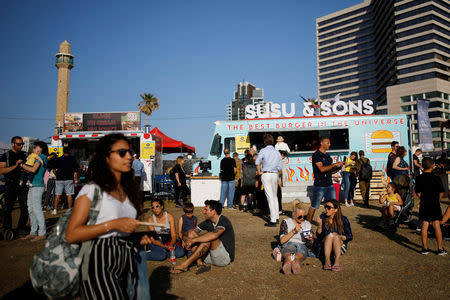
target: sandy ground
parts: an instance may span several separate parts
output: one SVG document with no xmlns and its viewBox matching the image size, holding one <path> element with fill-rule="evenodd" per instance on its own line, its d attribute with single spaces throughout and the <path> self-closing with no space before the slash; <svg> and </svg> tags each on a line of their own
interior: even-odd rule
<svg viewBox="0 0 450 300">
<path fill-rule="evenodd" d="M 302 264 L 302 275 L 284 275 L 280 272 L 281 264 L 274 261 L 271 257 L 272 248 L 279 229 L 263 227 L 264 219 L 236 211 L 224 210 L 223 214 L 230 218 L 234 226 L 236 237 L 236 260 L 227 267 L 212 267 L 212 271 L 195 276 L 195 267 L 190 272 L 177 275 L 169 274 L 170 262 L 148 262 L 152 299 L 295 299 L 299 298 L 326 299 L 450 299 L 449 279 L 450 255 L 442 257 L 433 252 L 426 256 L 420 255 L 421 243 L 420 236 L 413 230 L 402 224 L 396 233 L 378 229 L 376 225 L 379 221 L 379 206 L 373 202 L 370 210 L 357 207 L 343 207 L 343 212 L 351 222 L 354 238 L 342 260 L 344 267 L 342 272 L 323 271 L 321 262 L 317 259 L 308 259 Z M 33 254 L 41 250 L 44 242 L 32 243 L 20 240 L 8 241 L 0 241 L 0 295 L 5 299 L 22 299 L 26 296 L 38 299 L 42 298 L 32 292 L 28 273 Z M 176 209 L 172 202 L 167 205 L 169 212 L 173 213 L 176 219 L 181 215 L 181 209 Z M 428 246 L 432 251 L 437 249 L 435 239 L 431 239 Z M 202 208 L 196 208 L 194 213 L 203 221 Z M 47 222 L 53 224 L 56 219 L 48 215 Z M 444 241 L 444 248 L 450 249 L 450 241 Z M 446 198 L 442 207 L 446 208 L 450 203 Z M 283 204 L 285 209 L 290 209 L 290 205 Z"/>
</svg>

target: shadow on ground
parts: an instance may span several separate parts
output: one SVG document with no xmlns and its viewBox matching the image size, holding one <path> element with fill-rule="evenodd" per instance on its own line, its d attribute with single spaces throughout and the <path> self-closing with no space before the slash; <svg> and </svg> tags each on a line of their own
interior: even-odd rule
<svg viewBox="0 0 450 300">
<path fill-rule="evenodd" d="M 43 300 L 47 299 L 45 296 L 34 291 L 30 280 L 28 280 L 20 287 L 8 293 L 1 298 L 2 300 L 17 299 L 28 299 L 39 300 Z"/>
<path fill-rule="evenodd" d="M 160 300 L 167 299 L 169 300 L 184 299 L 175 295 L 168 294 L 168 290 L 170 290 L 171 286 L 171 279 L 170 268 L 166 266 L 160 266 L 153 270 L 149 278 L 151 294 L 151 299 L 154 300 L 162 299 Z"/>
<path fill-rule="evenodd" d="M 363 227 L 383 234 L 391 240 L 400 245 L 415 252 L 420 252 L 422 245 L 416 243 L 412 241 L 406 237 L 396 232 L 393 232 L 388 229 L 385 229 L 378 226 L 379 221 L 380 223 L 381 217 L 379 216 L 367 215 L 363 215 L 359 214 L 356 218 L 357 222 Z"/>
</svg>

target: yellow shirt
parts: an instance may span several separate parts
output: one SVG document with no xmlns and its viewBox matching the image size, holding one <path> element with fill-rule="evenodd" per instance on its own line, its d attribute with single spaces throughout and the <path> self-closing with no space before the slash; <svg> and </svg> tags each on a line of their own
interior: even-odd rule
<svg viewBox="0 0 450 300">
<path fill-rule="evenodd" d="M 29 166 L 33 166 L 38 155 L 34 153 L 30 153 L 32 154 L 28 155 L 27 159 L 25 164 Z"/>
<path fill-rule="evenodd" d="M 396 193 L 392 196 L 386 195 L 386 201 L 389 203 L 393 203 L 398 202 L 396 195 L 397 195 Z"/>
<path fill-rule="evenodd" d="M 347 165 L 349 166 L 345 167 L 345 170 L 348 172 L 350 172 L 350 169 L 354 166 L 356 162 L 349 157 L 347 157 L 345 163 L 350 165 Z"/>
<path fill-rule="evenodd" d="M 236 161 L 236 175 L 235 173 L 236 187 L 238 184 L 238 182 L 240 178 L 240 165 L 241 163 L 239 159 L 234 161 Z"/>
</svg>

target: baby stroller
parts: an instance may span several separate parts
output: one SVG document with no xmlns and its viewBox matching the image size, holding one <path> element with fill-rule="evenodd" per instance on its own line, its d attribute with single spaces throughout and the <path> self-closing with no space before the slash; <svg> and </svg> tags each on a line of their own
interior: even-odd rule
<svg viewBox="0 0 450 300">
<path fill-rule="evenodd" d="M 394 219 L 394 223 L 397 228 L 401 224 L 407 224 L 409 225 L 412 221 L 412 211 L 414 207 L 414 183 L 409 176 L 405 175 L 400 175 L 394 178 L 394 183 L 398 186 L 398 191 L 403 201 L 403 205 L 401 209 L 397 214 Z"/>
</svg>

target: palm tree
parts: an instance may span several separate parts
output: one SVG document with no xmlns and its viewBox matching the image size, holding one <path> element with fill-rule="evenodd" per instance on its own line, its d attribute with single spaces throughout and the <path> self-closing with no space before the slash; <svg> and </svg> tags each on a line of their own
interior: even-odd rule
<svg viewBox="0 0 450 300">
<path fill-rule="evenodd" d="M 159 103 L 159 99 L 157 97 L 150 93 L 146 93 L 142 94 L 139 95 L 143 99 L 138 104 L 139 111 L 145 114 L 146 118 L 145 127 L 148 127 L 148 118 L 152 113 L 154 111 L 160 107 Z"/>
</svg>

